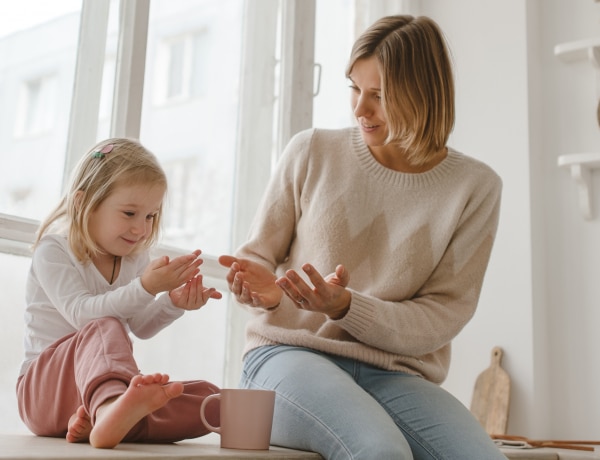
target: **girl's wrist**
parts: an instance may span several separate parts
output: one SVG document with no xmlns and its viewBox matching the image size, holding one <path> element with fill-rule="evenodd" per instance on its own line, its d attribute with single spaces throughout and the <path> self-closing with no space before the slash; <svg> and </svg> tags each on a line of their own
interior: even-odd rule
<svg viewBox="0 0 600 460">
<path fill-rule="evenodd" d="M 148 288 L 148 282 L 144 280 L 143 274 L 140 278 L 140 282 L 143 289 L 150 294 L 155 296 L 159 293 L 157 292 L 153 292 L 153 290 Z"/>
<path fill-rule="evenodd" d="M 277 309 L 280 305 L 280 303 L 278 303 L 274 306 L 270 307 L 267 307 L 263 309 L 267 312 L 271 312 Z"/>
</svg>

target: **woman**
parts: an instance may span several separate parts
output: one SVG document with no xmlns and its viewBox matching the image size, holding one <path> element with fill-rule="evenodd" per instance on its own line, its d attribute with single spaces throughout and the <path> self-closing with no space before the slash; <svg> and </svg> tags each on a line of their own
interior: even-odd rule
<svg viewBox="0 0 600 460">
<path fill-rule="evenodd" d="M 255 313 L 247 328 L 242 386 L 277 390 L 272 444 L 318 452 L 327 459 L 505 459 L 467 408 L 439 386 L 448 374 L 451 341 L 474 315 L 496 232 L 500 207 L 501 179 L 488 166 L 445 145 L 454 124 L 454 93 L 452 69 L 444 37 L 436 23 L 427 17 L 393 16 L 379 19 L 354 44 L 346 73 L 351 89 L 351 103 L 358 126 L 339 130 L 311 129 L 297 134 L 287 146 L 256 216 L 248 241 L 233 256 L 221 256 L 220 262 L 229 269 L 226 279 L 235 298 Z"/>
</svg>

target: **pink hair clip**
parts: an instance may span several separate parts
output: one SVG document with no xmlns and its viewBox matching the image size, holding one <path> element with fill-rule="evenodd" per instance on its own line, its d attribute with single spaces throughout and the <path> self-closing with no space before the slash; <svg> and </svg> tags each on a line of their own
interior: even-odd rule
<svg viewBox="0 0 600 460">
<path fill-rule="evenodd" d="M 115 145 L 113 144 L 106 144 L 101 150 L 95 151 L 92 153 L 93 158 L 104 158 L 105 155 L 109 153 L 114 149 Z"/>
</svg>

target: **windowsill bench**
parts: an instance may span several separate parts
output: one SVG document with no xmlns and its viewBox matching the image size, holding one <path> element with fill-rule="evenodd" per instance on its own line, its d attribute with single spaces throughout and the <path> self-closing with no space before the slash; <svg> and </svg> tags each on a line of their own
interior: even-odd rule
<svg viewBox="0 0 600 460">
<path fill-rule="evenodd" d="M 267 451 L 220 449 L 218 436 L 208 435 L 201 438 L 170 444 L 143 444 L 123 443 L 112 449 L 95 449 L 88 444 L 80 443 L 68 443 L 63 439 L 38 437 L 31 435 L 0 434 L 0 460 L 64 460 L 68 459 L 121 460 L 207 460 L 211 459 L 268 460 L 323 460 L 319 454 L 288 449 L 273 446 Z"/>
<path fill-rule="evenodd" d="M 205 460 L 226 458 L 241 460 L 322 460 L 321 456 L 315 453 L 287 449 L 273 446 L 267 451 L 220 449 L 218 436 L 212 434 L 204 437 L 172 444 L 135 444 L 123 443 L 112 449 L 96 449 L 87 444 L 71 444 L 60 438 L 46 438 L 23 434 L 0 434 L 0 460 L 65 460 L 69 459 L 122 460 L 134 459 L 141 460 Z M 589 452 L 561 449 L 540 448 L 528 449 L 502 448 L 503 453 L 511 460 L 577 460 L 600 459 L 600 450 Z"/>
</svg>

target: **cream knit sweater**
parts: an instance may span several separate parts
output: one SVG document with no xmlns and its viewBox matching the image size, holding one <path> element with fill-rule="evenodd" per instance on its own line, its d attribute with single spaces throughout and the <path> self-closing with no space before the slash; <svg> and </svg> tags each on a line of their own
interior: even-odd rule
<svg viewBox="0 0 600 460">
<path fill-rule="evenodd" d="M 311 129 L 297 134 L 289 144 L 269 185 L 250 232 L 249 240 L 237 252 L 236 256 L 252 258 L 281 275 L 290 267 L 302 274 L 301 265 L 310 262 L 324 276 L 333 272 L 337 264 L 344 264 L 350 275 L 351 304 L 348 312 L 341 320 L 332 320 L 322 314 L 299 310 L 285 295 L 278 309 L 270 312 L 252 308 L 255 314 L 248 324 L 246 351 L 267 344 L 286 344 L 314 349 L 355 359 L 385 369 L 416 374 L 438 384 L 444 380 L 449 369 L 451 341 L 474 315 L 498 224 L 502 183 L 498 175 L 487 165 L 451 149 L 443 162 L 425 173 L 409 174 L 387 169 L 376 161 L 364 143 L 357 127 L 340 130 Z"/>
</svg>

